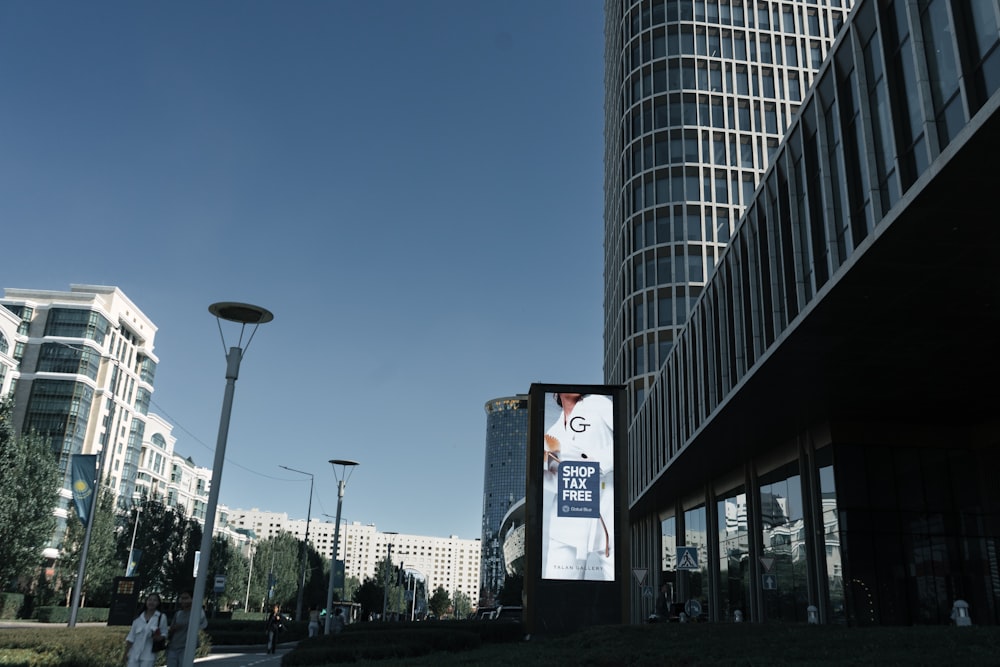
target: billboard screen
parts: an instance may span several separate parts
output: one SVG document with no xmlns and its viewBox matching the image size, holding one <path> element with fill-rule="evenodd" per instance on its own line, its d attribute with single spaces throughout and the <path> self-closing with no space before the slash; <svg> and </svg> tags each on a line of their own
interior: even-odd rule
<svg viewBox="0 0 1000 667">
<path fill-rule="evenodd" d="M 593 393 L 545 392 L 543 449 L 542 464 L 542 511 L 541 516 L 542 578 L 552 580 L 614 581 L 616 577 L 614 540 L 615 528 L 614 478 L 615 470 L 614 407 L 611 395 Z"/>
<path fill-rule="evenodd" d="M 564 632 L 592 625 L 620 623 L 627 617 L 629 605 L 627 497 L 624 484 L 627 461 L 624 388 L 616 385 L 578 385 L 534 383 L 529 390 L 529 425 L 524 530 L 524 586 L 525 622 L 528 632 Z"/>
</svg>

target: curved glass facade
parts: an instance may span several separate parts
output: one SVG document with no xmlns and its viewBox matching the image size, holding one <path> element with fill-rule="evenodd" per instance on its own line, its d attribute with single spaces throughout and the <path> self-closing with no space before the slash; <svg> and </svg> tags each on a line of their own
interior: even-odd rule
<svg viewBox="0 0 1000 667">
<path fill-rule="evenodd" d="M 492 399 L 484 405 L 487 416 L 486 449 L 484 478 L 481 577 L 481 603 L 491 607 L 504 584 L 505 568 L 503 552 L 503 537 L 500 533 L 503 520 L 508 511 L 525 497 L 528 423 L 527 395 Z"/>
<path fill-rule="evenodd" d="M 760 178 L 845 19 L 851 0 L 804 3 L 774 0 L 606 0 L 606 121 L 605 188 L 606 261 L 605 380 L 628 385 L 631 410 L 636 411 L 672 347 L 756 188 Z"/>
<path fill-rule="evenodd" d="M 996 624 L 1000 583 L 993 546 L 1000 537 L 998 502 L 989 473 L 999 465 L 994 400 L 978 391 L 996 376 L 995 348 L 996 312 L 979 304 L 996 302 L 998 287 L 990 263 L 965 261 L 995 252 L 990 231 L 993 181 L 982 167 L 997 153 L 1000 131 L 1000 0 L 858 0 L 779 146 L 766 158 L 770 164 L 720 259 L 650 386 L 628 363 L 631 311 L 618 305 L 657 288 L 628 283 L 629 223 L 649 213 L 645 197 L 638 213 L 622 195 L 635 177 L 619 168 L 617 189 L 609 188 L 607 208 L 607 375 L 632 382 L 634 415 L 629 426 L 629 489 L 631 556 L 636 567 L 657 566 L 671 604 L 698 599 L 712 621 L 803 622 L 815 612 L 820 623 L 905 625 L 949 623 L 956 599 L 976 610 L 977 623 Z M 608 2 L 608 59 L 623 51 L 638 3 Z M 931 284 L 947 325 L 928 341 L 915 336 Z M 626 70 L 616 60 L 608 65 L 608 80 L 618 77 L 622 107 L 608 94 L 609 125 L 628 109 Z M 733 2 L 727 5 L 788 10 L 795 16 L 824 15 L 816 2 Z M 609 156 L 626 155 L 629 134 L 608 132 Z M 632 598 L 634 620 L 652 613 L 652 600 Z M 757 36 L 774 40 L 773 29 Z"/>
</svg>

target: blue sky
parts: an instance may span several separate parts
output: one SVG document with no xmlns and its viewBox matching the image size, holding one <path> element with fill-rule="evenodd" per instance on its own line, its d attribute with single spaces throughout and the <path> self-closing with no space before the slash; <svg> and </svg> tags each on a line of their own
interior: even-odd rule
<svg viewBox="0 0 1000 667">
<path fill-rule="evenodd" d="M 342 516 L 389 531 L 470 538 L 480 536 L 487 399 L 526 392 L 532 382 L 598 383 L 602 380 L 603 10 L 599 0 L 450 0 L 63 2 L 9 0 L 0 4 L 0 216 L 4 235 L 0 287 L 66 290 L 71 283 L 118 285 L 156 324 L 157 371 L 153 409 L 176 424 L 177 451 L 211 467 L 225 382 L 225 351 L 209 303 L 245 301 L 271 309 L 276 319 L 259 330 L 244 358 L 236 393 L 219 501 L 232 507 L 257 507 L 306 517 L 309 483 L 280 465 L 315 473 L 314 519 L 336 511 L 336 488 L 329 458 L 361 461 L 348 483 Z"/>
</svg>

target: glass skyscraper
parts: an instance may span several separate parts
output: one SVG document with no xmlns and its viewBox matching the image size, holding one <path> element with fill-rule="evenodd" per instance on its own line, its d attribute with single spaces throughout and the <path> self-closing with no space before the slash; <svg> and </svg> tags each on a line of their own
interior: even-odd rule
<svg viewBox="0 0 1000 667">
<path fill-rule="evenodd" d="M 505 516 L 509 510 L 525 497 L 528 424 L 527 395 L 519 395 L 511 397 L 497 398 L 487 402 L 484 407 L 487 414 L 482 526 L 481 592 L 480 599 L 481 606 L 492 606 L 504 584 L 505 568 L 503 553 L 503 536 L 499 534 Z"/>
<path fill-rule="evenodd" d="M 627 385 L 632 413 L 640 406 L 714 268 L 804 96 L 845 19 L 853 0 L 607 0 L 605 39 L 605 381 Z"/>
<path fill-rule="evenodd" d="M 990 0 L 819 0 L 607 0 L 606 5 L 606 380 L 630 388 L 628 489 L 630 566 L 648 570 L 675 606 L 695 599 L 711 621 L 792 622 L 900 625 L 955 623 L 955 607 L 975 610 L 976 623 L 997 624 L 1000 586 L 995 546 L 1000 537 L 1000 503 L 994 479 L 1000 460 L 1000 433 L 991 386 L 1000 370 L 995 350 L 1000 284 L 988 258 L 996 252 L 993 160 L 1000 149 L 1000 0 Z M 651 596 L 630 597 L 633 621 L 654 611 Z M 927 335 L 927 303 L 936 304 L 934 334 Z"/>
</svg>

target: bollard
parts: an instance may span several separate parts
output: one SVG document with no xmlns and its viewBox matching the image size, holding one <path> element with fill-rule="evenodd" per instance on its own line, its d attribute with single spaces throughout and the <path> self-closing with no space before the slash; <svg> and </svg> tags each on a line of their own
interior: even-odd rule
<svg viewBox="0 0 1000 667">
<path fill-rule="evenodd" d="M 807 620 L 809 624 L 819 624 L 819 619 L 818 608 L 814 605 L 809 605 L 807 608 Z"/>
<path fill-rule="evenodd" d="M 742 611 L 738 609 L 734 611 L 734 622 L 737 623 L 741 623 L 743 620 L 743 615 Z"/>
<path fill-rule="evenodd" d="M 954 602 L 951 614 L 951 618 L 955 625 L 960 627 L 972 625 L 971 617 L 969 611 L 969 605 L 966 601 L 959 599 Z"/>
</svg>

